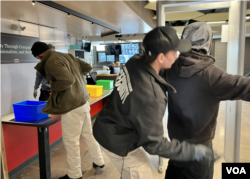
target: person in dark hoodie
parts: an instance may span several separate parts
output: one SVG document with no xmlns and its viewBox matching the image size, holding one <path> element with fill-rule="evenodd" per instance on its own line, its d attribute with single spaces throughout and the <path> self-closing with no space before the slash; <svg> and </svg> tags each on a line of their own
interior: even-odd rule
<svg viewBox="0 0 250 179">
<path fill-rule="evenodd" d="M 98 117 L 93 127 L 93 132 L 94 136 L 110 159 L 121 174 L 122 179 L 152 179 L 151 166 L 148 158 L 145 152 L 180 161 L 195 161 L 212 162 L 213 159 L 212 150 L 202 145 L 196 145 L 190 144 L 184 141 L 180 142 L 174 138 L 170 143 L 168 139 L 163 137 L 163 127 L 162 120 L 165 113 L 167 101 L 166 90 L 167 88 L 176 94 L 176 90 L 159 75 L 160 69 L 169 69 L 178 56 L 177 51 L 186 52 L 191 49 L 191 43 L 186 40 L 179 40 L 174 29 L 170 27 L 157 27 L 148 33 L 143 40 L 144 55 L 137 54 L 130 59 L 121 70 L 116 80 L 114 89 L 109 100 L 106 104 Z"/>
<path fill-rule="evenodd" d="M 175 87 L 178 92 L 177 94 L 170 90 L 168 91 L 169 99 L 169 104 L 168 131 L 170 140 L 186 141 L 193 144 L 202 144 L 212 149 L 212 141 L 215 135 L 216 121 L 218 114 L 220 102 L 226 100 L 240 100 L 250 101 L 250 79 L 242 76 L 234 75 L 229 74 L 214 65 L 215 60 L 214 57 L 208 55 L 211 48 L 212 34 L 212 29 L 207 23 L 201 22 L 197 22 L 186 26 L 181 37 L 192 42 L 192 50 L 187 53 L 181 53 L 179 57 L 170 70 L 165 70 L 164 78 Z M 207 165 L 203 165 L 195 161 L 191 162 L 180 162 L 173 159 L 170 159 L 165 178 L 168 179 L 212 179 L 214 164 Z"/>
</svg>

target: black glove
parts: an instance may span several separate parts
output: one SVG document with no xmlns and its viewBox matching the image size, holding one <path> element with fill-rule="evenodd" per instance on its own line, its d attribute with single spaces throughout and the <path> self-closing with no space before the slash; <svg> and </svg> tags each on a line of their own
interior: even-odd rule
<svg viewBox="0 0 250 179">
<path fill-rule="evenodd" d="M 195 146 L 195 160 L 199 162 L 200 162 L 205 165 L 210 165 L 213 161 L 214 163 L 214 156 L 213 151 L 212 149 L 200 144 L 199 144 Z"/>
</svg>

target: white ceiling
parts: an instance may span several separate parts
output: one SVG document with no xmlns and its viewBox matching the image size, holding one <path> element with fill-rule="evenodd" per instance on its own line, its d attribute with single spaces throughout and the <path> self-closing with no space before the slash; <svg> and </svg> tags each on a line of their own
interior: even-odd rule
<svg viewBox="0 0 250 179">
<path fill-rule="evenodd" d="M 66 13 L 59 11 L 38 3 L 34 7 L 30 1 L 1 1 L 1 18 L 17 21 L 18 20 L 22 20 L 42 24 L 48 26 L 55 27 L 59 30 L 65 31 L 75 36 L 99 36 L 103 32 L 108 31 L 109 29 L 99 26 L 87 21 L 73 16 L 69 17 Z M 141 18 L 122 1 L 69 1 L 57 1 L 56 3 L 60 4 L 95 19 L 121 30 L 121 34 L 125 34 L 146 33 L 152 29 L 148 24 L 144 22 Z"/>
</svg>

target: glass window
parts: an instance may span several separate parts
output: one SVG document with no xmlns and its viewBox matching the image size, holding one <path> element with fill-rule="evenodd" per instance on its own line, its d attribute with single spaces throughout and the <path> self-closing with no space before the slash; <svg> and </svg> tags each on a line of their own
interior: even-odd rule
<svg viewBox="0 0 250 179">
<path fill-rule="evenodd" d="M 126 63 L 125 55 L 119 55 L 119 62 L 122 63 Z"/>
<path fill-rule="evenodd" d="M 92 64 L 94 64 L 94 58 L 93 49 L 91 49 L 91 56 Z"/>
<path fill-rule="evenodd" d="M 135 55 L 119 55 L 119 62 L 122 63 L 126 63 L 130 58 L 134 56 Z"/>
<path fill-rule="evenodd" d="M 104 53 L 98 53 L 98 61 L 101 62 L 106 62 L 106 54 Z"/>
<path fill-rule="evenodd" d="M 107 55 L 107 61 L 110 62 L 114 62 L 115 60 L 115 55 Z"/>
</svg>

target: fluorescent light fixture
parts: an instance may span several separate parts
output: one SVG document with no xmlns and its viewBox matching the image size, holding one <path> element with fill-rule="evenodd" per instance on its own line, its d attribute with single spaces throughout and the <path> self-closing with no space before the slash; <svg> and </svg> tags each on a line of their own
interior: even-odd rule
<svg viewBox="0 0 250 179">
<path fill-rule="evenodd" d="M 105 51 L 105 45 L 97 45 L 96 48 L 97 51 Z"/>
<path fill-rule="evenodd" d="M 101 35 L 101 37 L 103 37 L 111 35 L 117 34 L 117 32 L 113 30 L 109 30 L 111 31 L 102 32 Z"/>
<path fill-rule="evenodd" d="M 203 7 L 205 5 L 203 4 L 197 4 L 195 5 L 189 5 L 190 9 L 191 8 Z"/>
<path fill-rule="evenodd" d="M 220 23 L 226 23 L 226 21 L 214 21 L 212 22 L 207 22 L 207 24 L 211 24 Z"/>
</svg>

